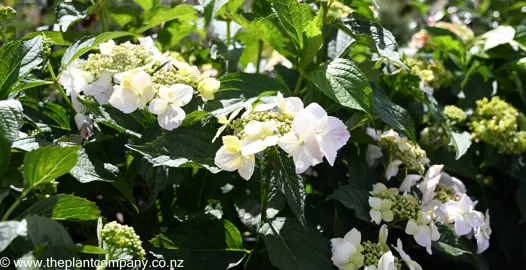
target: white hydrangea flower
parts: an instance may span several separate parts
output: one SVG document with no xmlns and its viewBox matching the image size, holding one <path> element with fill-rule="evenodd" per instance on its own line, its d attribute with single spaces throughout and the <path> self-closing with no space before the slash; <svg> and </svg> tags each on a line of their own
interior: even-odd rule
<svg viewBox="0 0 526 270">
<path fill-rule="evenodd" d="M 337 155 L 337 151 L 345 145 L 350 137 L 350 133 L 344 123 L 336 117 L 328 116 L 326 111 L 317 103 L 312 103 L 297 115 L 307 112 L 311 114 L 316 120 L 313 122 L 304 122 L 303 125 L 314 125 L 316 129 L 315 131 L 317 140 L 321 151 L 331 166 L 333 166 Z"/>
<path fill-rule="evenodd" d="M 91 135 L 93 131 L 93 123 L 91 118 L 81 113 L 77 113 L 74 118 L 76 124 L 82 138 L 84 139 L 88 139 Z"/>
<path fill-rule="evenodd" d="M 203 78 L 198 84 L 198 90 L 204 99 L 208 100 L 212 100 L 216 99 L 214 94 L 218 91 L 219 91 L 220 85 L 220 81 L 214 78 L 209 77 L 207 78 Z"/>
<path fill-rule="evenodd" d="M 373 265 L 368 266 L 363 270 L 397 270 L 397 268 L 395 263 L 395 259 L 391 251 L 388 251 L 381 256 L 378 263 L 378 267 L 377 267 Z"/>
<path fill-rule="evenodd" d="M 109 40 L 109 41 L 99 44 L 99 49 L 101 54 L 110 55 L 112 54 L 113 50 L 116 45 L 115 41 L 113 40 Z"/>
<path fill-rule="evenodd" d="M 243 107 L 240 107 L 229 114 L 228 119 L 226 116 L 222 116 L 218 117 L 218 122 L 223 125 L 218 129 L 212 141 L 213 142 L 215 141 L 228 126 L 234 119 L 243 109 Z"/>
<path fill-rule="evenodd" d="M 246 136 L 242 141 L 243 149 L 242 153 L 245 155 L 255 154 L 264 150 L 268 147 L 276 145 L 279 137 L 276 135 L 278 130 L 277 123 L 273 120 L 263 122 L 253 120 L 246 124 L 244 129 Z"/>
<path fill-rule="evenodd" d="M 417 220 L 411 219 L 408 221 L 406 226 L 405 231 L 408 235 L 413 235 L 414 239 L 420 246 L 425 247 L 427 252 L 432 255 L 431 245 L 433 241 L 437 241 L 440 237 L 438 230 L 431 218 L 429 214 L 419 210 Z"/>
<path fill-rule="evenodd" d="M 373 190 L 369 192 L 372 195 L 377 195 L 383 193 L 385 193 L 389 195 L 395 195 L 399 194 L 399 190 L 396 188 L 388 188 L 382 183 L 377 183 L 373 185 Z"/>
<path fill-rule="evenodd" d="M 405 263 L 409 269 L 410 270 L 423 270 L 423 269 L 416 261 L 412 260 L 410 256 L 403 250 L 403 245 L 401 240 L 399 239 L 397 239 L 397 246 L 393 246 L 393 247 L 399 254 L 401 258 Z"/>
<path fill-rule="evenodd" d="M 472 229 L 480 227 L 484 225 L 484 216 L 481 212 L 474 210 L 475 204 L 467 195 L 463 195 L 458 202 L 456 201 L 449 201 L 445 203 L 441 206 L 441 210 L 446 214 L 448 223 L 454 222 L 454 227 L 456 235 L 461 236 L 466 235 L 470 233 Z"/>
<path fill-rule="evenodd" d="M 320 149 L 318 142 L 315 137 L 316 131 L 316 119 L 312 114 L 307 111 L 302 111 L 293 119 L 290 132 L 284 135 L 278 140 L 278 144 L 285 152 L 293 157 L 297 174 L 302 173 L 310 167 L 320 163 L 323 157 L 323 154 Z"/>
<path fill-rule="evenodd" d="M 406 192 L 410 190 L 422 177 L 420 175 L 414 174 L 407 174 L 399 188 L 401 192 Z"/>
<path fill-rule="evenodd" d="M 363 248 L 360 243 L 361 243 L 361 233 L 356 229 L 354 228 L 346 234 L 343 238 L 335 238 L 331 239 L 331 247 L 332 255 L 331 259 L 336 267 L 341 270 L 357 269 L 363 266 L 364 258 L 362 254 Z"/>
<path fill-rule="evenodd" d="M 281 114 L 283 114 L 285 117 L 293 119 L 296 115 L 298 113 L 304 109 L 304 105 L 301 99 L 297 97 L 292 97 L 284 98 L 280 91 L 278 92 L 276 97 L 277 103 L 278 108 Z"/>
<path fill-rule="evenodd" d="M 66 90 L 67 95 L 72 95 L 73 92 L 78 95 L 95 79 L 92 73 L 81 69 L 81 65 L 84 60 L 80 59 L 77 59 L 72 62 L 64 72 L 62 72 L 58 80 L 60 84 L 62 84 Z"/>
<path fill-rule="evenodd" d="M 145 71 L 138 69 L 127 71 L 128 72 L 119 73 L 114 76 L 116 80 L 121 84 L 114 86 L 114 91 L 109 100 L 109 104 L 125 113 L 130 113 L 138 109 L 144 109 L 147 103 L 152 100 L 155 94 L 151 77 Z"/>
<path fill-rule="evenodd" d="M 396 160 L 391 161 L 386 170 L 385 174 L 385 178 L 389 181 L 392 177 L 397 175 L 399 171 L 399 167 L 403 162 L 400 160 L 396 159 Z"/>
<path fill-rule="evenodd" d="M 234 136 L 223 136 L 223 145 L 216 154 L 215 159 L 215 164 L 221 169 L 227 171 L 233 171 L 237 170 L 242 178 L 249 180 L 254 171 L 255 161 L 255 155 L 242 155 L 242 146 L 241 142 L 238 137 Z"/>
<path fill-rule="evenodd" d="M 489 242 L 492 231 L 490 225 L 490 221 L 489 210 L 486 210 L 485 218 L 484 221 L 483 225 L 477 228 L 475 228 L 474 233 L 475 237 L 477 241 L 477 253 L 479 254 L 485 251 L 489 246 Z"/>
<path fill-rule="evenodd" d="M 443 167 L 443 165 L 432 165 L 427 171 L 422 182 L 417 185 L 417 186 L 422 193 L 422 205 L 424 205 L 431 201 L 434 197 L 435 195 L 435 189 L 441 177 L 441 171 Z"/>
<path fill-rule="evenodd" d="M 84 94 L 89 95 L 87 96 L 92 96 L 96 99 L 98 103 L 102 105 L 107 104 L 113 92 L 113 86 L 112 75 L 109 71 L 105 71 L 101 73 L 98 79 L 88 85 L 84 89 Z"/>
<path fill-rule="evenodd" d="M 372 167 L 374 163 L 374 161 L 382 157 L 383 155 L 383 154 L 380 147 L 377 147 L 379 146 L 369 144 L 366 153 L 366 161 L 369 167 Z"/>
<path fill-rule="evenodd" d="M 186 115 L 184 111 L 181 107 L 187 104 L 191 101 L 193 94 L 193 89 L 191 86 L 183 84 L 175 84 L 169 87 L 161 85 L 159 89 L 158 96 L 150 102 L 149 109 L 152 113 L 158 115 L 158 122 L 161 127 L 167 130 L 172 130 L 180 126 Z"/>
<path fill-rule="evenodd" d="M 368 202 L 370 207 L 372 208 L 369 213 L 370 213 L 371 221 L 377 224 L 380 224 L 382 220 L 389 222 L 393 220 L 394 216 L 393 212 L 391 210 L 393 203 L 391 200 L 387 199 L 382 199 L 375 197 L 369 197 Z"/>
</svg>

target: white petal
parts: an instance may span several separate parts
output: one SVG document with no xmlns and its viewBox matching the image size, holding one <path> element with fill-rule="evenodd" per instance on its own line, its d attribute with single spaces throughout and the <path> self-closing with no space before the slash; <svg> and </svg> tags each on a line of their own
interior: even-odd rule
<svg viewBox="0 0 526 270">
<path fill-rule="evenodd" d="M 431 240 L 434 241 L 438 241 L 440 237 L 440 234 L 437 227 L 434 223 L 432 223 L 430 224 L 431 234 Z"/>
<path fill-rule="evenodd" d="M 380 211 L 372 209 L 371 209 L 369 213 L 371 218 L 371 221 L 378 225 L 380 224 L 382 219 L 382 215 Z"/>
<path fill-rule="evenodd" d="M 304 105 L 301 99 L 297 97 L 289 97 L 284 100 L 284 107 L 279 106 L 285 116 L 291 118 L 295 117 L 296 114 L 304 109 Z"/>
<path fill-rule="evenodd" d="M 341 120 L 335 117 L 324 117 L 319 120 L 317 128 L 317 136 L 321 151 L 324 153 L 330 165 L 333 166 L 336 155 L 338 150 L 345 145 L 350 137 L 350 134 L 345 125 Z"/>
<path fill-rule="evenodd" d="M 466 235 L 470 233 L 472 228 L 464 218 L 463 216 L 459 216 L 459 217 L 455 219 L 455 223 L 454 226 L 456 235 L 461 236 Z"/>
<path fill-rule="evenodd" d="M 473 207 L 474 209 L 474 204 L 472 200 L 471 200 L 469 196 L 465 195 L 463 195 L 460 199 L 458 203 L 459 203 L 460 209 L 461 207 L 462 212 L 466 213 L 472 211 Z"/>
<path fill-rule="evenodd" d="M 306 145 L 301 145 L 296 148 L 296 149 L 293 154 L 293 158 L 295 165 L 296 169 L 296 173 L 299 174 L 305 172 L 313 163 L 313 157 L 307 150 L 305 146 Z"/>
<path fill-rule="evenodd" d="M 394 160 L 389 164 L 387 170 L 386 168 L 385 176 L 387 180 L 390 180 L 390 178 L 397 175 L 399 170 L 399 167 L 402 163 L 402 161 L 398 160 Z"/>
<path fill-rule="evenodd" d="M 397 268 L 395 264 L 395 259 L 391 251 L 388 251 L 388 252 L 381 256 L 381 257 L 378 264 L 378 269 L 381 270 L 397 270 Z"/>
<path fill-rule="evenodd" d="M 405 233 L 411 235 L 413 235 L 417 233 L 418 231 L 418 225 L 414 219 L 410 219 L 407 223 L 405 230 Z"/>
<path fill-rule="evenodd" d="M 166 100 L 158 98 L 156 98 L 151 101 L 148 110 L 154 114 L 158 115 L 166 113 L 168 109 L 168 103 Z"/>
<path fill-rule="evenodd" d="M 316 103 L 311 103 L 302 111 L 304 111 L 308 112 L 314 116 L 316 120 L 319 120 L 327 115 L 326 111 L 318 104 Z"/>
<path fill-rule="evenodd" d="M 226 147 L 222 146 L 218 151 L 215 156 L 215 164 L 222 170 L 229 171 L 233 171 L 238 169 L 242 167 L 243 163 L 242 157 L 241 153 L 228 151 Z"/>
<path fill-rule="evenodd" d="M 464 216 L 465 219 L 471 227 L 475 228 L 480 227 L 484 224 L 484 216 L 481 212 L 477 211 L 473 211 L 469 213 L 466 213 L 465 218 Z"/>
<path fill-rule="evenodd" d="M 445 203 L 440 207 L 440 210 L 446 214 L 450 222 L 453 220 L 454 220 L 461 215 L 462 215 L 462 211 L 458 203 L 454 201 L 449 201 Z"/>
<path fill-rule="evenodd" d="M 267 147 L 268 147 L 272 146 L 277 145 L 279 138 L 278 136 L 269 136 L 264 139 L 263 140 L 263 144 Z"/>
<path fill-rule="evenodd" d="M 381 148 L 375 145 L 368 145 L 368 147 L 366 153 L 366 159 L 368 166 L 372 166 L 375 160 L 383 156 L 381 149 Z"/>
<path fill-rule="evenodd" d="M 387 242 L 388 233 L 388 229 L 386 224 L 382 225 L 379 231 L 378 243 L 382 244 L 386 244 Z"/>
<path fill-rule="evenodd" d="M 430 246 L 431 244 L 431 231 L 428 225 L 419 225 L 418 228 L 418 230 L 414 236 L 415 241 L 421 246 L 424 247 Z"/>
<path fill-rule="evenodd" d="M 331 242 L 332 248 L 331 247 L 332 255 L 331 259 L 335 265 L 342 268 L 350 261 L 352 257 L 357 251 L 357 249 L 355 245 L 347 241 L 335 241 L 332 238 Z"/>
<path fill-rule="evenodd" d="M 382 201 L 382 199 L 375 197 L 369 197 L 368 200 L 369 206 L 374 209 L 379 210 L 381 209 Z"/>
<path fill-rule="evenodd" d="M 145 71 L 141 70 L 134 74 L 131 80 L 131 82 L 133 89 L 135 89 L 139 90 L 137 94 L 144 95 L 145 95 L 144 90 L 150 87 L 151 88 L 152 83 L 151 78 Z"/>
<path fill-rule="evenodd" d="M 252 175 L 254 171 L 255 163 L 255 156 L 253 155 L 243 156 L 243 162 L 241 168 L 240 167 L 238 171 L 240 175 L 240 176 L 246 180 L 249 180 Z"/>
<path fill-rule="evenodd" d="M 289 132 L 281 137 L 278 141 L 278 146 L 287 153 L 287 154 L 292 155 L 300 145 L 301 144 L 298 137 L 296 133 L 292 132 Z"/>
<path fill-rule="evenodd" d="M 479 254 L 483 252 L 488 248 L 490 243 L 489 244 L 489 239 L 486 238 L 480 234 L 478 238 L 476 234 L 477 246 L 477 254 Z"/>
<path fill-rule="evenodd" d="M 399 189 L 401 192 L 405 192 L 410 190 L 412 186 L 414 186 L 415 185 L 417 181 L 421 179 L 421 177 L 420 175 L 412 174 L 408 174 L 404 179 Z"/>
<path fill-rule="evenodd" d="M 440 175 L 442 168 L 443 170 L 444 165 L 434 165 L 430 167 L 426 173 L 426 177 L 429 178 L 433 178 Z"/>
<path fill-rule="evenodd" d="M 266 149 L 267 147 L 264 143 L 264 141 L 256 137 L 252 137 L 246 136 L 242 141 L 242 154 L 245 155 L 249 155 L 257 153 L 262 151 Z"/>
<path fill-rule="evenodd" d="M 316 126 L 317 120 L 312 114 L 305 110 L 304 110 L 299 113 L 296 116 L 292 122 L 291 126 L 293 131 L 297 133 L 299 137 L 300 140 L 306 140 L 310 138 L 314 137 L 316 130 L 317 124 Z"/>
<path fill-rule="evenodd" d="M 173 105 L 169 105 L 167 110 L 166 113 L 158 115 L 158 122 L 161 127 L 167 130 L 172 130 L 180 126 L 180 125 L 186 116 L 185 112 L 179 107 Z"/>
<path fill-rule="evenodd" d="M 381 212 L 382 215 L 382 219 L 387 222 L 389 222 L 393 221 L 394 217 L 394 215 L 392 211 L 390 210 L 386 210 Z"/>
<path fill-rule="evenodd" d="M 172 100 L 172 103 L 177 106 L 181 107 L 189 103 L 191 100 L 193 96 L 193 89 L 191 86 L 183 84 L 175 84 L 170 87 L 170 88 L 174 89 L 174 96 Z"/>
<path fill-rule="evenodd" d="M 354 244 L 356 246 L 360 245 L 361 241 L 361 233 L 355 228 L 353 228 L 344 236 L 344 240 Z"/>
<path fill-rule="evenodd" d="M 365 267 L 364 270 L 377 270 L 376 266 L 372 265 Z"/>
<path fill-rule="evenodd" d="M 254 136 L 259 138 L 259 134 L 260 135 L 265 124 L 266 123 L 262 122 L 253 120 L 246 124 L 245 126 L 243 130 L 244 130 L 248 137 L 249 136 Z"/>
<path fill-rule="evenodd" d="M 114 107 L 118 109 L 124 113 L 130 113 L 134 111 L 138 108 L 137 103 L 139 96 L 132 89 L 119 86 L 115 86 L 115 90 L 109 100 L 109 103 Z"/>
</svg>

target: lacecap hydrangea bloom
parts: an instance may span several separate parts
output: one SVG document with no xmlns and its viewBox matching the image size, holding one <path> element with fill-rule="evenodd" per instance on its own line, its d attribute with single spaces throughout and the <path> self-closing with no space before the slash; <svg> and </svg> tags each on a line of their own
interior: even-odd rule
<svg viewBox="0 0 526 270">
<path fill-rule="evenodd" d="M 107 251 L 107 260 L 129 259 L 133 258 L 141 260 L 144 260 L 146 253 L 142 246 L 142 242 L 132 227 L 126 226 L 113 221 L 105 225 L 100 232 L 100 239 L 102 243 L 102 248 Z"/>
<path fill-rule="evenodd" d="M 90 54 L 86 59 L 77 59 L 71 63 L 65 71 L 60 75 L 59 80 L 71 97 L 72 103 L 78 114 L 75 118 L 79 129 L 85 138 L 87 127 L 91 120 L 85 115 L 87 111 L 78 100 L 88 97 L 92 97 L 101 105 L 108 104 L 127 114 L 140 110 L 147 109 L 157 116 L 159 125 L 166 130 L 172 130 L 180 126 L 186 115 L 182 107 L 190 102 L 196 92 L 205 100 L 214 100 L 214 93 L 219 90 L 220 82 L 210 76 L 210 72 L 201 72 L 197 67 L 177 60 L 173 57 L 171 52 L 161 53 L 154 45 L 153 41 L 150 37 L 139 38 L 139 45 L 128 42 L 118 45 L 112 40 L 99 45 L 99 52 Z"/>
<path fill-rule="evenodd" d="M 285 98 L 279 93 L 268 103 L 257 104 L 253 109 L 250 105 L 240 118 L 233 119 L 239 114 L 240 110 L 233 111 L 231 115 L 218 120 L 225 125 L 220 128 L 216 137 L 228 127 L 234 133 L 223 137 L 223 145 L 215 155 L 215 164 L 221 169 L 227 171 L 238 171 L 243 178 L 248 180 L 254 171 L 255 159 L 255 154 L 262 152 L 271 147 L 279 147 L 293 159 L 295 166 L 296 173 L 303 173 L 311 166 L 321 163 L 324 156 L 331 166 L 334 164 L 338 150 L 346 144 L 350 136 L 346 126 L 340 119 L 328 115 L 326 111 L 317 103 L 313 103 L 304 108 L 302 101 L 296 97 Z"/>
<path fill-rule="evenodd" d="M 406 234 L 413 236 L 416 243 L 425 248 L 430 255 L 432 253 L 432 242 L 439 240 L 440 236 L 437 223 L 450 227 L 457 237 L 475 235 L 477 242 L 477 252 L 481 253 L 489 247 L 489 241 L 491 234 L 491 229 L 489 225 L 489 213 L 484 214 L 479 211 L 475 210 L 476 203 L 466 193 L 466 189 L 462 181 L 442 171 L 444 167 L 443 165 L 431 165 L 424 174 L 407 174 L 398 188 L 389 188 L 381 183 L 375 184 L 370 192 L 369 202 L 371 222 L 378 224 L 386 223 L 404 226 Z"/>
</svg>

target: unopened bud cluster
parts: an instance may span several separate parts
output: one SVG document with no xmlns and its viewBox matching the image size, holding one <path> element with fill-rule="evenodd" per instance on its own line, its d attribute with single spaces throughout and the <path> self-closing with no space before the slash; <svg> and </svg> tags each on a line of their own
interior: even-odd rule
<svg viewBox="0 0 526 270">
<path fill-rule="evenodd" d="M 112 71 L 116 73 L 130 70 L 141 67 L 149 63 L 151 60 L 152 53 L 144 48 L 143 46 L 132 44 L 128 42 L 123 44 L 113 46 L 110 53 L 98 53 L 90 54 L 87 60 L 82 63 L 82 69 L 91 72 L 96 78 L 104 71 Z"/>
<path fill-rule="evenodd" d="M 103 228 L 100 233 L 101 238 L 107 248 L 107 251 L 123 251 L 127 254 L 131 255 L 136 258 L 142 260 L 145 258 L 146 253 L 142 246 L 142 242 L 139 237 L 135 232 L 133 228 L 125 225 L 122 225 L 114 221 L 107 224 Z M 108 254 L 111 256 L 116 254 Z"/>
<path fill-rule="evenodd" d="M 16 15 L 17 13 L 14 9 L 8 6 L 6 6 L 0 5 L 0 22 L 9 20 L 10 19 Z"/>
<path fill-rule="evenodd" d="M 420 145 L 426 149 L 436 150 L 441 147 L 447 147 L 449 141 L 447 136 L 443 128 L 439 126 L 431 126 L 429 127 L 425 127 L 420 133 L 419 141 Z"/>
<path fill-rule="evenodd" d="M 422 58 L 411 57 L 404 60 L 404 62 L 411 70 L 411 72 L 419 76 L 427 86 L 436 89 L 443 87 L 449 86 L 454 79 L 451 73 L 445 69 L 444 65 L 437 63 L 428 61 Z"/>
<path fill-rule="evenodd" d="M 269 111 L 265 111 L 263 112 L 251 112 L 248 116 L 236 119 L 232 121 L 231 127 L 234 131 L 234 132 L 240 139 L 244 138 L 246 134 L 243 130 L 244 126 L 248 124 L 250 121 L 254 121 L 265 122 L 273 120 L 276 122 L 277 131 L 277 135 L 281 136 L 289 132 L 291 128 L 292 119 L 288 119 L 281 114 L 277 112 Z"/>
<path fill-rule="evenodd" d="M 368 240 L 361 243 L 361 244 L 363 248 L 364 266 L 378 266 L 380 258 L 386 253 L 385 247 L 381 244 L 379 243 L 375 243 L 371 241 Z M 402 266 L 397 257 L 395 257 L 395 261 L 396 269 L 401 270 Z"/>
<path fill-rule="evenodd" d="M 467 117 L 465 112 L 461 109 L 456 106 L 452 105 L 447 105 L 446 107 L 445 105 L 443 112 L 444 116 L 450 120 L 455 122 L 460 123 L 466 120 Z"/>
<path fill-rule="evenodd" d="M 421 208 L 421 206 L 417 199 L 410 195 L 390 194 L 392 195 L 379 194 L 378 197 L 391 200 L 393 203 L 391 210 L 393 212 L 394 220 L 403 220 L 416 219 L 418 212 Z"/>
<path fill-rule="evenodd" d="M 472 137 L 479 139 L 484 142 L 496 147 L 500 153 L 511 154 L 519 154 L 526 151 L 526 131 L 518 131 L 518 112 L 516 108 L 502 100 L 497 95 L 490 100 L 486 98 L 477 101 L 477 106 L 473 115 L 470 119 L 469 126 L 472 132 Z"/>
<path fill-rule="evenodd" d="M 452 188 L 442 184 L 437 184 L 437 185 L 434 192 L 435 194 L 434 199 L 436 199 L 443 203 L 447 203 L 446 202 L 451 200 L 453 201 L 457 201 L 458 199 L 456 195 L 456 191 Z"/>
<path fill-rule="evenodd" d="M 34 189 L 35 195 L 37 197 L 41 199 L 50 197 L 52 195 L 57 193 L 57 187 L 59 183 L 57 181 L 54 180 L 40 184 Z"/>
<path fill-rule="evenodd" d="M 379 139 L 379 143 L 382 147 L 386 149 L 396 158 L 402 161 L 408 169 L 423 174 L 425 170 L 425 166 L 429 161 L 427 158 L 426 152 L 417 144 L 404 137 L 399 137 L 392 133 L 387 133 L 381 135 Z"/>
</svg>

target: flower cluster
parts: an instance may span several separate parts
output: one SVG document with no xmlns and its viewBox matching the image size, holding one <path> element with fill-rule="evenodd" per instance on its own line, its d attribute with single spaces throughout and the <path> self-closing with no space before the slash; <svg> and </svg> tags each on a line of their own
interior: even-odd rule
<svg viewBox="0 0 526 270">
<path fill-rule="evenodd" d="M 146 253 L 142 246 L 142 242 L 139 237 L 135 232 L 133 228 L 125 225 L 122 225 L 114 221 L 105 225 L 100 232 L 100 237 L 103 243 L 103 247 L 107 252 L 109 260 L 114 259 L 119 259 L 127 256 L 131 256 L 137 259 L 144 260 Z"/>
<path fill-rule="evenodd" d="M 443 115 L 452 122 L 461 123 L 465 121 L 467 117 L 466 113 L 461 109 L 456 106 L 452 105 L 449 105 L 445 106 L 443 111 Z"/>
<path fill-rule="evenodd" d="M 472 116 L 470 118 L 469 126 L 472 133 L 472 137 L 496 147 L 499 152 L 507 154 L 519 154 L 526 151 L 526 131 L 518 131 L 518 112 L 516 108 L 502 100 L 497 95 L 490 100 L 486 98 L 477 101 L 477 105 Z"/>
<path fill-rule="evenodd" d="M 186 115 L 182 107 L 190 102 L 196 91 L 206 100 L 212 100 L 220 85 L 219 81 L 211 77 L 209 72 L 201 73 L 197 67 L 179 61 L 172 57 L 170 52 L 162 54 L 154 45 L 151 37 L 139 39 L 139 45 L 128 42 L 118 45 L 112 40 L 99 45 L 99 53 L 90 54 L 86 60 L 80 59 L 75 60 L 60 76 L 59 81 L 71 97 L 74 106 L 78 113 L 75 118 L 78 127 L 84 137 L 88 136 L 92 129 L 91 120 L 85 114 L 87 109 L 77 100 L 88 96 L 92 97 L 101 105 L 109 104 L 123 112 L 128 114 L 138 110 L 147 109 L 158 117 L 158 122 L 161 127 L 168 130 L 173 130 L 181 124 Z"/>
<path fill-rule="evenodd" d="M 399 259 L 403 260 L 409 269 L 420 270 L 423 268 L 411 258 L 404 250 L 400 239 L 397 240 L 397 246 L 393 246 L 401 258 L 395 257 L 387 244 L 388 232 L 387 226 L 383 225 L 380 229 L 377 243 L 368 240 L 362 242 L 361 238 L 361 234 L 355 227 L 342 238 L 335 238 L 331 239 L 332 263 L 341 270 L 353 270 L 362 268 L 366 270 L 398 270 L 403 269 Z"/>
<path fill-rule="evenodd" d="M 8 6 L 6 6 L 0 5 L 0 22 L 9 20 L 10 19 L 15 16 L 16 16 L 17 12 L 12 8 Z"/>
<path fill-rule="evenodd" d="M 313 103 L 304 108 L 303 102 L 297 97 L 284 98 L 280 92 L 276 97 L 271 97 L 271 102 L 258 104 L 253 109 L 251 104 L 240 118 L 234 120 L 243 108 L 233 111 L 227 120 L 225 117 L 218 120 L 225 125 L 219 129 L 217 136 L 227 127 L 231 129 L 233 134 L 222 137 L 223 145 L 215 155 L 215 164 L 221 169 L 227 171 L 238 171 L 243 178 L 248 180 L 254 172 L 255 160 L 255 154 L 260 153 L 270 147 L 278 146 L 294 159 L 296 173 L 303 173 L 311 166 L 321 163 L 324 156 L 331 166 L 334 164 L 338 150 L 345 145 L 351 135 L 344 123 L 336 117 L 328 116 L 326 111 L 317 103 Z"/>
<path fill-rule="evenodd" d="M 403 60 L 404 63 L 410 68 L 412 73 L 420 77 L 420 82 L 419 86 L 420 90 L 429 94 L 433 93 L 434 89 L 437 89 L 451 85 L 451 84 L 454 79 L 453 75 L 439 62 L 429 61 L 423 58 L 419 57 L 410 57 Z"/>
<path fill-rule="evenodd" d="M 385 176 L 388 180 L 392 177 L 398 174 L 399 168 L 402 164 L 409 170 L 417 172 L 420 174 L 424 173 L 425 167 L 423 167 L 429 163 L 426 153 L 420 146 L 405 137 L 401 137 L 398 133 L 392 130 L 381 133 L 369 128 L 366 132 L 377 141 L 379 146 L 387 150 L 389 154 L 390 160 Z M 381 150 L 378 146 L 370 145 L 369 146 L 367 153 L 368 164 L 372 164 L 373 160 L 383 156 Z"/>
<path fill-rule="evenodd" d="M 405 224 L 405 233 L 411 235 L 420 246 L 425 247 L 428 253 L 432 253 L 431 247 L 433 241 L 439 240 L 440 234 L 436 223 L 441 223 L 452 228 L 457 236 L 474 235 L 477 240 L 478 252 L 482 252 L 488 248 L 491 231 L 489 224 L 489 213 L 484 214 L 474 209 L 476 204 L 466 193 L 466 188 L 460 180 L 442 171 L 444 165 L 433 165 L 428 168 L 425 174 L 407 174 L 398 188 L 389 188 L 381 183 L 373 184 L 373 189 L 370 193 L 369 201 L 371 221 L 379 225 L 383 222 L 399 226 Z"/>
</svg>

